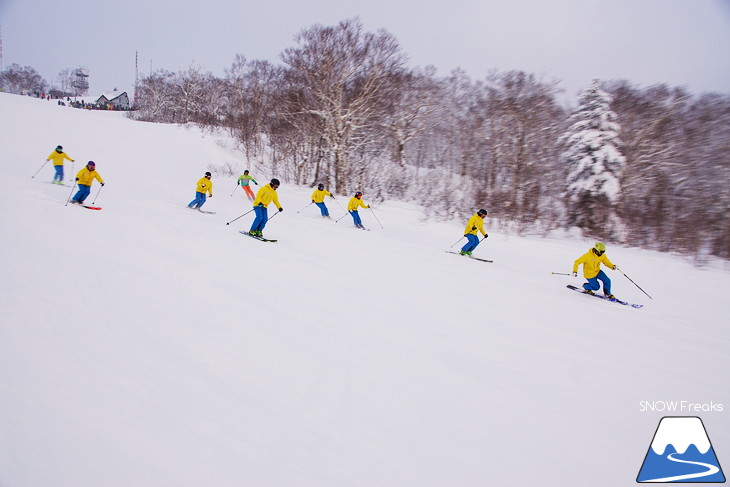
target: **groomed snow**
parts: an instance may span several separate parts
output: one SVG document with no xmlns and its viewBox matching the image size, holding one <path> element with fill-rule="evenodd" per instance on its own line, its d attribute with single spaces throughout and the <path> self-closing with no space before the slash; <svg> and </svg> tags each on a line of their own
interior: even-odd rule
<svg viewBox="0 0 730 487">
<path fill-rule="evenodd" d="M 278 194 L 285 211 L 270 222 L 264 233 L 280 242 L 264 244 L 237 233 L 251 224 L 251 214 L 227 226 L 226 222 L 251 209 L 232 177 L 213 176 L 215 196 L 203 207 L 217 213 L 209 216 L 185 208 L 208 164 L 234 163 L 241 171 L 249 166 L 227 141 L 194 128 L 134 122 L 117 113 L 84 111 L 0 92 L 1 171 L 0 238 L 0 487 L 313 486 L 501 486 L 616 486 L 633 484 L 662 412 L 640 412 L 640 401 L 681 400 L 724 403 L 725 411 L 700 414 L 722 464 L 730 453 L 729 339 L 730 273 L 720 264 L 699 268 L 676 256 L 608 245 L 609 258 L 655 298 L 651 301 L 619 272 L 609 271 L 617 297 L 646 305 L 637 310 L 570 292 L 564 285 L 583 281 L 550 273 L 567 271 L 593 242 L 574 238 L 523 238 L 502 234 L 486 224 L 490 236 L 474 254 L 495 260 L 490 265 L 443 252 L 461 236 L 465 220 L 451 223 L 424 221 L 417 206 L 391 200 L 361 213 L 370 233 L 354 229 L 349 215 L 338 223 L 320 218 L 314 205 L 306 208 L 312 189 L 283 182 Z M 107 183 L 97 198 L 102 212 L 64 205 L 72 188 L 53 185 L 51 163 L 31 178 L 58 143 L 76 160 L 75 170 L 91 159 Z M 260 184 L 278 176 L 261 167 L 250 167 Z M 327 200 L 334 219 L 344 213 L 336 203 Z"/>
</svg>

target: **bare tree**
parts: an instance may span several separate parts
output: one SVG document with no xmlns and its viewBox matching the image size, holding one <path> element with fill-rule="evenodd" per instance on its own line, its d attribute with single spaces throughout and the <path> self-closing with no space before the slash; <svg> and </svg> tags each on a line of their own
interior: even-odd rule
<svg viewBox="0 0 730 487">
<path fill-rule="evenodd" d="M 29 66 L 23 66 L 13 63 L 0 73 L 0 89 L 7 92 L 18 94 L 24 91 L 32 93 L 45 93 L 48 88 L 48 84 L 44 78 L 33 68 Z"/>
<path fill-rule="evenodd" d="M 333 158 L 335 191 L 343 195 L 348 188 L 349 157 L 357 142 L 359 133 L 370 124 L 377 97 L 390 75 L 401 69 L 404 59 L 397 42 L 393 36 L 382 30 L 375 34 L 363 32 L 362 24 L 356 19 L 349 19 L 332 27 L 316 26 L 302 31 L 294 38 L 300 47 L 286 49 L 281 57 L 291 72 L 290 79 L 303 88 L 292 92 L 298 96 L 299 113 L 306 116 L 313 115 L 322 119 L 324 126 L 324 136 Z"/>
</svg>

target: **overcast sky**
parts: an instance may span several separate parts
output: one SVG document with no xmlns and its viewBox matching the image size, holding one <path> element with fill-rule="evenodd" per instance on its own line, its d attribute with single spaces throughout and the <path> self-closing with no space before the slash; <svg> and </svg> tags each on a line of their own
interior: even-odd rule
<svg viewBox="0 0 730 487">
<path fill-rule="evenodd" d="M 116 88 L 132 92 L 135 78 L 135 52 L 139 53 L 139 76 L 161 68 L 171 71 L 186 69 L 193 61 L 220 77 L 237 54 L 278 63 L 281 51 L 294 45 L 294 34 L 315 24 L 333 25 L 341 20 L 358 16 L 368 31 L 384 29 L 396 37 L 411 66 L 434 65 L 441 76 L 460 66 L 474 79 L 484 78 L 490 69 L 527 71 L 548 80 L 558 79 L 570 99 L 593 79 L 627 79 L 642 87 L 658 83 L 687 86 L 694 93 L 713 91 L 730 93 L 730 0 L 274 0 L 210 0 L 191 2 L 168 0 L 131 0 L 116 2 L 91 0 L 0 0 L 0 18 L 4 68 L 13 63 L 32 66 L 52 85 L 62 68 L 84 66 L 90 69 L 91 95 Z"/>
</svg>

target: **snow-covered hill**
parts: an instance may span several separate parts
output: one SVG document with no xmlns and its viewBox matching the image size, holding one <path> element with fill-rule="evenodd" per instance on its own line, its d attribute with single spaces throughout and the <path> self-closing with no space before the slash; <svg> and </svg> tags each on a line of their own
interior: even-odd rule
<svg viewBox="0 0 730 487">
<path fill-rule="evenodd" d="M 417 207 L 393 200 L 361 213 L 370 233 L 354 229 L 349 215 L 339 222 L 321 219 L 309 199 L 311 189 L 282 182 L 278 195 L 285 211 L 269 222 L 265 234 L 280 241 L 267 245 L 237 233 L 251 225 L 252 215 L 225 224 L 251 208 L 232 178 L 213 177 L 215 195 L 205 206 L 214 216 L 188 210 L 196 182 L 211 164 L 235 162 L 242 171 L 249 165 L 223 141 L 192 128 L 129 121 L 120 114 L 71 109 L 40 100 L 0 93 L 0 168 L 4 185 L 0 195 L 0 487 L 258 486 L 615 486 L 633 484 L 662 412 L 640 412 L 640 401 L 680 400 L 725 403 L 725 412 L 700 412 L 721 463 L 730 463 L 728 290 L 730 275 L 722 266 L 696 268 L 681 259 L 657 253 L 609 246 L 610 259 L 655 298 L 651 301 L 620 273 L 609 271 L 617 297 L 647 305 L 640 311 L 569 292 L 564 285 L 583 281 L 550 273 L 571 271 L 572 262 L 593 244 L 588 240 L 520 238 L 493 232 L 474 254 L 495 260 L 490 265 L 443 252 L 461 236 L 464 223 L 424 222 Z M 80 164 L 93 159 L 107 186 L 91 188 L 102 212 L 64 205 L 72 188 L 51 184 L 51 163 L 31 178 L 58 143 Z M 277 175 L 252 167 L 252 174 L 262 184 Z M 328 202 L 334 219 L 345 213 L 336 202 Z"/>
</svg>

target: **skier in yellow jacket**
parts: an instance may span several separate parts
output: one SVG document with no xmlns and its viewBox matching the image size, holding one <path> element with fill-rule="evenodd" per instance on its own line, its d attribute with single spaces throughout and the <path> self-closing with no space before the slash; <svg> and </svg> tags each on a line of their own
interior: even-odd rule
<svg viewBox="0 0 730 487">
<path fill-rule="evenodd" d="M 313 203 L 319 207 L 323 218 L 330 218 L 329 212 L 327 207 L 324 202 L 326 196 L 334 197 L 330 192 L 324 189 L 324 185 L 320 183 L 317 188 L 313 193 L 311 197 Z"/>
<path fill-rule="evenodd" d="M 270 183 L 264 186 L 259 190 L 253 203 L 254 210 L 256 216 L 250 229 L 249 234 L 256 237 L 263 237 L 262 232 L 268 220 L 268 206 L 272 201 L 277 207 L 279 212 L 284 211 L 278 200 L 276 191 L 280 185 L 279 179 L 273 178 Z"/>
<path fill-rule="evenodd" d="M 348 204 L 347 209 L 353 218 L 355 227 L 362 229 L 366 229 L 365 228 L 362 223 L 362 221 L 357 210 L 361 207 L 366 208 L 370 208 L 370 206 L 365 204 L 362 200 L 363 193 L 359 191 L 350 199 Z"/>
<path fill-rule="evenodd" d="M 213 195 L 212 190 L 213 184 L 211 180 L 212 176 L 210 172 L 206 172 L 203 178 L 199 179 L 196 185 L 196 194 L 195 199 L 188 204 L 188 208 L 195 209 L 200 209 L 206 201 L 206 191 L 212 199 Z"/>
<path fill-rule="evenodd" d="M 53 160 L 54 169 L 56 171 L 54 176 L 53 183 L 56 184 L 63 184 L 64 168 L 63 163 L 65 159 L 74 162 L 74 159 L 70 158 L 63 150 L 62 146 L 58 145 L 54 151 L 48 156 L 47 161 Z"/>
<path fill-rule="evenodd" d="M 89 161 L 85 167 L 78 172 L 75 179 L 78 184 L 79 189 L 75 196 L 72 198 L 71 203 L 78 204 L 83 204 L 84 201 L 90 193 L 92 183 L 94 179 L 98 180 L 102 186 L 106 185 L 104 181 L 96 170 L 94 161 Z"/>
<path fill-rule="evenodd" d="M 584 277 L 588 280 L 583 285 L 585 292 L 592 294 L 600 289 L 599 279 L 603 284 L 603 289 L 604 295 L 610 299 L 616 299 L 611 292 L 611 281 L 605 273 L 600 268 L 601 262 L 613 271 L 619 268 L 611 262 L 605 254 L 606 249 L 605 244 L 598 242 L 587 253 L 575 260 L 572 273 L 576 278 L 579 265 L 583 263 L 583 271 Z"/>
<path fill-rule="evenodd" d="M 485 239 L 488 236 L 484 229 L 484 219 L 488 213 L 486 209 L 479 209 L 468 221 L 465 228 L 464 235 L 468 240 L 459 253 L 462 255 L 471 255 L 475 248 L 479 245 L 480 241 L 477 234 L 481 232 Z"/>
</svg>

